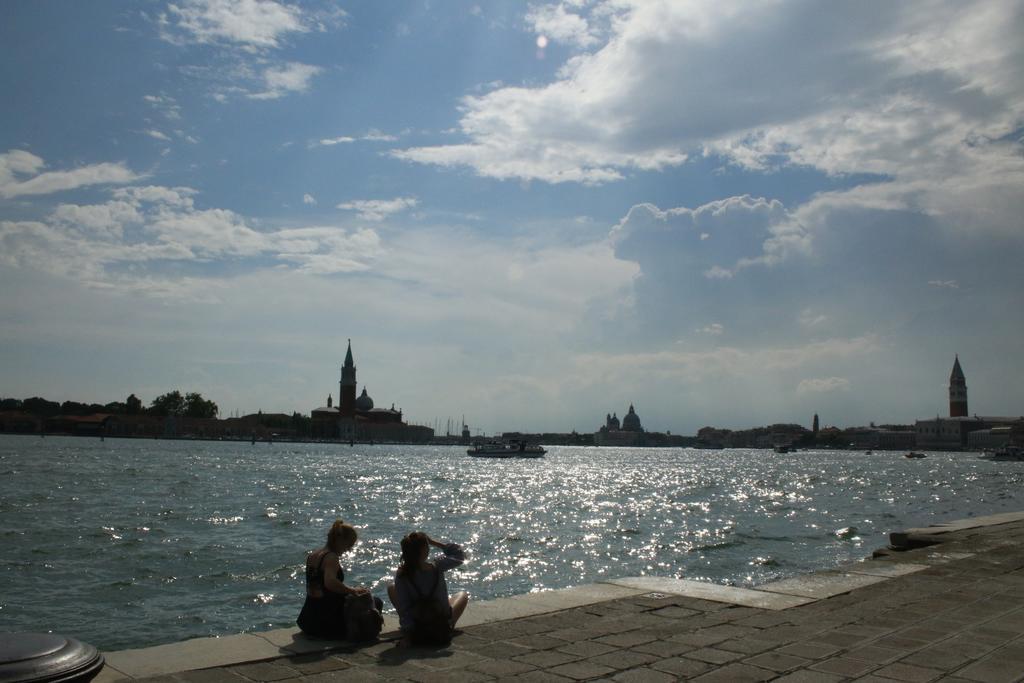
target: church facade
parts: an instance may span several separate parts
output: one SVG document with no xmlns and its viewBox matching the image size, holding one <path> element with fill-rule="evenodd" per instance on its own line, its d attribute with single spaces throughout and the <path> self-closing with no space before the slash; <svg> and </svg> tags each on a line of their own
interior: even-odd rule
<svg viewBox="0 0 1024 683">
<path fill-rule="evenodd" d="M 628 411 L 620 421 L 615 413 L 606 416 L 606 423 L 594 435 L 594 444 L 598 446 L 634 446 L 645 445 L 645 433 L 639 417 L 635 411 L 634 406 L 630 404 Z"/>
<path fill-rule="evenodd" d="M 433 438 L 433 429 L 425 426 L 411 425 L 404 422 L 402 412 L 392 404 L 390 408 L 377 408 L 364 385 L 361 394 L 357 397 L 356 369 L 349 340 L 338 389 L 337 406 L 329 393 L 326 405 L 312 410 L 311 415 L 312 420 L 311 431 L 313 438 L 326 440 L 413 443 L 427 443 Z"/>
</svg>

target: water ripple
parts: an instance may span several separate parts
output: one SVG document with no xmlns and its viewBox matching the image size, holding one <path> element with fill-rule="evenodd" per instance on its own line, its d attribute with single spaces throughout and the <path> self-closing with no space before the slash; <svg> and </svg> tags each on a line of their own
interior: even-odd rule
<svg viewBox="0 0 1024 683">
<path fill-rule="evenodd" d="M 398 560 L 398 539 L 415 528 L 465 544 L 471 561 L 451 574 L 449 584 L 480 599 L 549 589 L 625 575 L 677 576 L 731 585 L 751 585 L 860 558 L 885 542 L 889 530 L 1012 509 L 1024 478 L 1024 466 L 999 467 L 968 454 L 929 454 L 927 466 L 887 453 L 724 451 L 637 449 L 552 448 L 544 460 L 478 461 L 459 448 L 178 442 L 0 436 L 2 541 L 0 583 L 5 628 L 34 631 L 58 628 L 108 650 L 202 636 L 292 625 L 302 601 L 304 551 L 322 544 L 327 526 L 342 517 L 360 528 L 360 542 L 343 561 L 348 583 L 369 586 L 381 596 Z"/>
</svg>

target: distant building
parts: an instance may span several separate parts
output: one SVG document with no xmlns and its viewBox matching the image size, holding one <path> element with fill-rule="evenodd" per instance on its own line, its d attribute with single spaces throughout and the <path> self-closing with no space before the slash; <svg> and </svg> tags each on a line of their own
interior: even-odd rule
<svg viewBox="0 0 1024 683">
<path fill-rule="evenodd" d="M 327 405 L 311 411 L 311 433 L 314 438 L 349 441 L 427 442 L 433 437 L 433 430 L 429 427 L 406 424 L 403 420 L 402 412 L 392 404 L 391 408 L 377 408 L 364 385 L 362 392 L 357 398 L 356 368 L 353 359 L 350 339 L 339 381 L 338 406 L 334 405 L 332 395 L 328 394 Z"/>
<path fill-rule="evenodd" d="M 949 381 L 949 418 L 944 418 L 937 415 L 934 419 L 918 420 L 915 425 L 916 448 L 939 450 L 959 450 L 967 448 L 976 449 L 999 446 L 1009 442 L 1014 429 L 1020 429 L 1024 424 L 1024 417 L 1012 416 L 970 416 L 968 412 L 967 387 L 964 373 L 956 354 Z"/>
<path fill-rule="evenodd" d="M 949 413 L 951 418 L 968 416 L 967 388 L 964 374 L 959 363 L 957 353 L 951 373 L 949 383 L 949 401 L 950 411 Z"/>
<path fill-rule="evenodd" d="M 598 446 L 634 446 L 643 445 L 644 441 L 643 437 L 644 433 L 639 417 L 635 411 L 634 406 L 630 404 L 628 411 L 620 423 L 615 413 L 606 417 L 606 423 L 594 435 L 594 444 Z"/>
</svg>

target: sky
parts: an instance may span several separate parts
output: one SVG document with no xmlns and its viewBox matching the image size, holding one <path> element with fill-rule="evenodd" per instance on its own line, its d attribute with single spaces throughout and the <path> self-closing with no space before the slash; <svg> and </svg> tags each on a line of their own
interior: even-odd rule
<svg viewBox="0 0 1024 683">
<path fill-rule="evenodd" d="M 956 353 L 967 377 L 970 412 L 985 415 L 1024 415 L 1024 5 L 1020 2 L 898 2 L 581 0 L 558 2 L 180 0 L 95 2 L 7 0 L 0 13 L 0 396 L 107 403 L 135 394 L 146 404 L 167 390 L 196 391 L 219 404 L 222 414 L 309 411 L 334 397 L 349 338 L 360 383 L 380 407 L 401 407 L 408 422 L 432 425 L 464 417 L 474 432 L 596 430 L 613 411 L 621 417 L 633 403 L 646 429 L 691 434 L 704 425 L 740 428 L 779 422 L 846 426 L 912 421 L 948 412 L 947 382 Z"/>
</svg>

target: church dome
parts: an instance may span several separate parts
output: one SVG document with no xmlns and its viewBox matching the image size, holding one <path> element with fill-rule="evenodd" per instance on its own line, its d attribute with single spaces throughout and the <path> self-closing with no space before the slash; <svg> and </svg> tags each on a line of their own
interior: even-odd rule
<svg viewBox="0 0 1024 683">
<path fill-rule="evenodd" d="M 374 403 L 372 399 L 368 394 L 365 386 L 360 396 L 355 400 L 355 408 L 360 411 L 368 411 L 373 409 Z"/>
<path fill-rule="evenodd" d="M 630 405 L 629 410 L 622 420 L 622 430 L 627 431 L 639 432 L 643 431 L 639 416 L 635 413 L 633 405 Z"/>
</svg>

